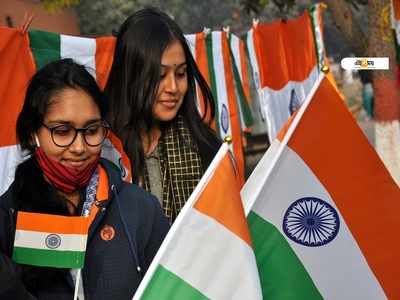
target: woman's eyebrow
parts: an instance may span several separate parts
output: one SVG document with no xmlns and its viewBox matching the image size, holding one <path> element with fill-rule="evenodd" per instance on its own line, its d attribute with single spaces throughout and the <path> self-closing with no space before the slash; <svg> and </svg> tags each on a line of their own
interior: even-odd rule
<svg viewBox="0 0 400 300">
<path fill-rule="evenodd" d="M 174 67 L 179 68 L 183 66 L 187 65 L 187 62 L 183 62 L 177 65 L 177 64 L 166 65 L 162 64 L 161 63 L 161 67 L 168 68 Z"/>
<path fill-rule="evenodd" d="M 60 119 L 55 119 L 57 120 L 50 120 L 46 123 L 52 124 L 67 125 L 75 126 L 74 122 L 69 121 Z M 87 127 L 87 126 L 92 124 L 95 123 L 99 122 L 103 119 L 99 118 L 94 118 L 89 120 L 88 120 L 85 122 L 83 127 Z"/>
</svg>

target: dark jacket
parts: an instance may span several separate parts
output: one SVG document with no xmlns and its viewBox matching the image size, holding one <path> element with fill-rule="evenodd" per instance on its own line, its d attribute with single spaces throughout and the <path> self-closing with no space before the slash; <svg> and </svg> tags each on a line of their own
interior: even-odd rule
<svg viewBox="0 0 400 300">
<path fill-rule="evenodd" d="M 82 271 L 83 282 L 86 300 L 95 299 L 131 299 L 169 228 L 168 222 L 163 215 L 157 199 L 153 196 L 135 185 L 123 182 L 117 169 L 109 162 L 101 159 L 101 164 L 106 170 L 109 182 L 109 199 L 101 203 L 101 208 L 90 226 L 84 267 Z M 0 299 L 55 299 L 59 300 L 68 299 L 73 299 L 74 286 L 69 270 L 63 269 L 52 269 L 52 276 L 43 277 L 46 282 L 29 288 L 24 285 L 22 278 L 22 270 L 29 267 L 16 264 L 11 260 L 14 240 L 16 219 L 15 181 L 6 193 L 0 197 Z M 105 241 L 100 237 L 100 232 L 104 225 L 110 225 L 116 230 L 113 240 Z"/>
</svg>

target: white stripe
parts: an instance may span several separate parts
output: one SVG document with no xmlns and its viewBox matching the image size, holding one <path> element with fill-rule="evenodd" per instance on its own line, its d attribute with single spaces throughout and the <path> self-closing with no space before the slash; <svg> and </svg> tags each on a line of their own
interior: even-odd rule
<svg viewBox="0 0 400 300">
<path fill-rule="evenodd" d="M 195 58 L 196 56 L 196 34 L 186 34 L 185 37 L 187 41 L 189 47 L 193 57 Z"/>
<path fill-rule="evenodd" d="M 129 175 L 129 171 L 127 167 L 123 164 L 122 157 L 121 153 L 115 148 L 111 141 L 107 138 L 103 141 L 101 152 L 101 157 L 106 159 L 112 162 L 113 163 L 120 169 L 121 173 L 121 177 L 122 179 L 126 179 Z"/>
<path fill-rule="evenodd" d="M 247 34 L 247 38 L 246 42 L 249 54 L 249 59 L 252 70 L 253 79 L 255 87 L 257 92 L 254 96 L 251 102 L 252 112 L 253 110 L 254 123 L 252 129 L 252 134 L 263 134 L 267 132 L 268 128 L 267 126 L 265 113 L 261 105 L 261 92 L 260 73 L 255 50 L 253 37 L 254 35 L 254 27 Z"/>
<path fill-rule="evenodd" d="M 61 243 L 59 247 L 52 249 L 46 246 L 46 239 L 49 235 L 55 233 L 40 232 L 21 230 L 16 230 L 14 245 L 16 247 L 20 247 L 38 249 L 48 250 L 67 251 L 79 251 L 81 252 L 86 250 L 86 245 L 87 235 L 83 234 L 62 234 L 56 233 L 61 239 Z"/>
<path fill-rule="evenodd" d="M 230 36 L 230 48 L 231 48 L 234 59 L 234 62 L 239 73 L 240 79 L 243 82 L 241 65 L 240 46 L 240 39 L 235 35 L 231 33 Z"/>
<path fill-rule="evenodd" d="M 288 147 L 285 146 L 278 162 L 267 180 L 257 194 L 253 193 L 253 198 L 257 198 L 253 211 L 277 227 L 283 236 L 287 237 L 282 228 L 284 214 L 293 202 L 304 197 L 316 197 L 330 204 L 338 212 L 340 219 L 340 229 L 337 236 L 329 243 L 319 247 L 309 247 L 298 244 L 289 239 L 287 239 L 296 254 L 302 262 L 322 295 L 326 299 L 386 299 L 384 292 L 368 265 L 366 260 L 334 202 L 328 192 L 313 173 L 297 154 Z M 262 185 L 262 182 L 256 182 L 252 180 L 254 189 L 258 185 Z"/>
<path fill-rule="evenodd" d="M 72 58 L 77 62 L 85 66 L 86 68 L 93 77 L 96 78 L 96 65 L 95 61 L 96 47 L 96 39 L 92 38 L 85 38 L 66 35 L 60 35 L 60 54 L 61 58 Z"/>
<path fill-rule="evenodd" d="M 186 34 L 185 37 L 187 41 L 189 47 L 194 60 L 196 60 L 196 38 L 197 34 Z M 197 94 L 196 101 L 196 105 L 199 112 L 202 113 L 200 103 L 200 96 L 199 96 L 201 92 L 196 82 L 196 96 Z"/>
<path fill-rule="evenodd" d="M 19 145 L 14 145 L 12 146 L 0 147 L 0 195 L 4 193 L 9 187 L 14 180 L 15 170 L 18 164 L 22 162 L 24 158 L 20 149 Z"/>
<path fill-rule="evenodd" d="M 242 188 L 241 192 L 240 192 L 245 213 L 246 217 L 248 215 L 251 209 L 253 204 L 251 200 L 254 196 L 260 194 L 261 183 L 255 186 L 251 183 L 260 183 L 265 182 L 270 172 L 268 170 L 273 164 L 275 158 L 279 153 L 279 148 L 280 144 L 279 140 L 275 139 L 269 147 L 268 149 L 256 166 L 251 175 L 250 180 L 247 181 Z"/>
<path fill-rule="evenodd" d="M 223 140 L 227 135 L 232 136 L 231 125 L 230 112 L 225 74 L 222 43 L 222 32 L 218 31 L 212 32 L 212 43 L 213 63 L 214 63 L 213 67 L 216 81 L 218 113 L 219 114 L 217 117 L 219 126 L 220 136 Z M 223 111 L 223 106 L 227 107 L 226 108 L 227 116 L 227 131 L 225 132 L 223 128 L 221 120 L 221 116 Z M 232 151 L 233 145 L 231 142 L 230 147 Z"/>
<path fill-rule="evenodd" d="M 257 269 L 254 254 L 252 248 L 242 240 L 213 219 L 201 213 L 193 208 L 189 213 L 188 217 L 175 236 L 177 238 L 170 245 L 165 255 L 160 262 L 164 267 L 178 276 L 198 290 L 204 295 L 211 299 L 262 299 Z"/>
<path fill-rule="evenodd" d="M 240 48 L 240 39 L 235 35 L 231 33 L 229 33 L 230 39 L 230 48 L 232 52 L 233 56 L 233 61 L 239 74 L 240 83 L 235 83 L 235 91 L 237 106 L 239 111 L 240 121 L 241 126 L 242 130 L 246 128 L 246 126 L 244 120 L 243 111 L 240 99 L 238 92 L 237 85 L 239 84 L 243 86 L 243 82 L 241 65 Z"/>
<path fill-rule="evenodd" d="M 261 90 L 262 107 L 265 112 L 268 128 L 268 132 L 270 140 L 275 139 L 279 131 L 286 122 L 290 116 L 290 110 L 289 108 L 292 94 L 292 90 L 299 101 L 302 104 L 316 81 L 318 77 L 318 67 L 314 66 L 309 75 L 304 81 L 300 82 L 289 81 L 283 88 L 278 91 L 265 87 Z"/>
</svg>

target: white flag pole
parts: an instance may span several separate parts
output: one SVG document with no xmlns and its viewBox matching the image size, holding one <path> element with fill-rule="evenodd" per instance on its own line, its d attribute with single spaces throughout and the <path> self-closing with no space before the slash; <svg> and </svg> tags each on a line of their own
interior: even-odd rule
<svg viewBox="0 0 400 300">
<path fill-rule="evenodd" d="M 79 283 L 81 279 L 81 269 L 78 269 L 75 279 L 75 283 L 74 298 L 72 299 L 76 300 L 78 299 Z"/>
</svg>

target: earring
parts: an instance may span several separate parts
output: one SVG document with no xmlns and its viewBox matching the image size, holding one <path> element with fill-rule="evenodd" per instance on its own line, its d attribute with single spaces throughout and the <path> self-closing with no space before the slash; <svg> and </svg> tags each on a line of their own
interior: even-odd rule
<svg viewBox="0 0 400 300">
<path fill-rule="evenodd" d="M 34 134 L 34 136 L 37 148 L 38 147 L 40 147 L 40 144 L 37 134 Z"/>
</svg>

